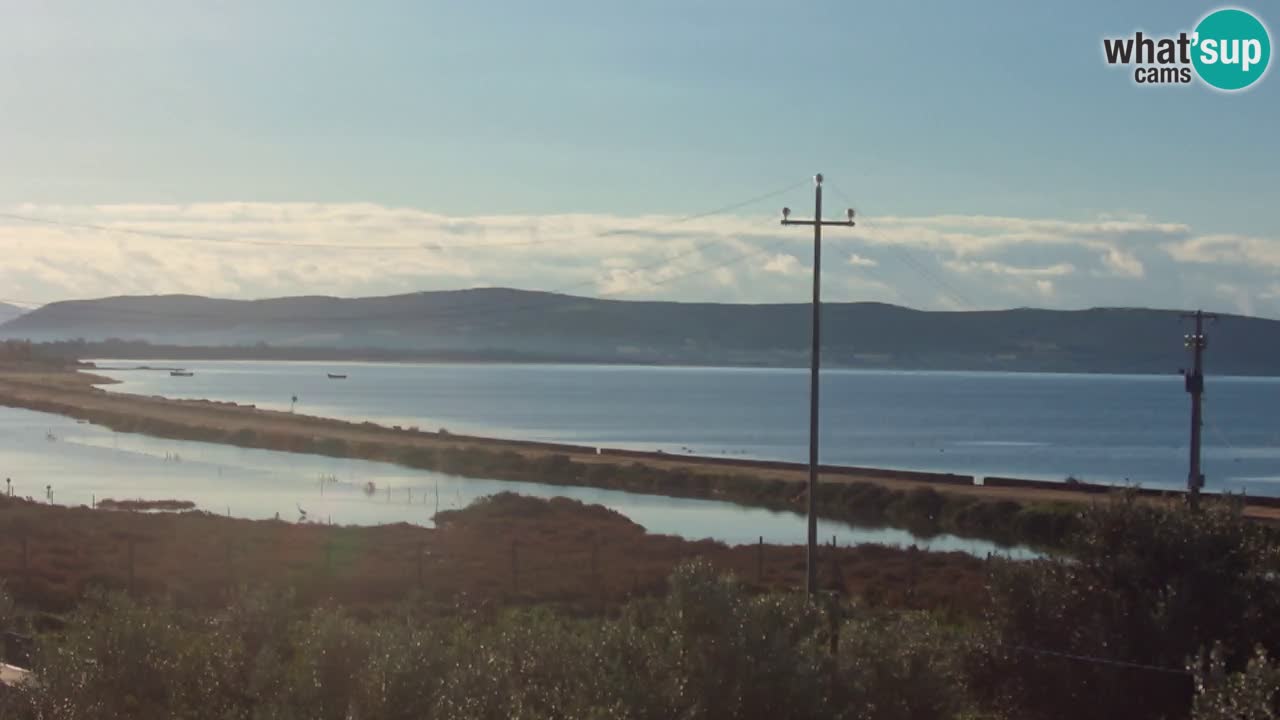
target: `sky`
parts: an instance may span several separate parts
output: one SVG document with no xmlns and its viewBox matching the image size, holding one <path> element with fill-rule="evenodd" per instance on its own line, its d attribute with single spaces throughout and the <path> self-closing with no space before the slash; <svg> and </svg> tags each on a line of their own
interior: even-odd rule
<svg viewBox="0 0 1280 720">
<path fill-rule="evenodd" d="M 482 286 L 509 286 L 615 298 L 751 302 L 807 302 L 812 261 L 810 231 L 778 225 L 781 205 L 806 218 L 813 210 L 813 173 L 824 172 L 828 217 L 856 207 L 858 227 L 828 229 L 824 239 L 824 299 L 883 301 L 930 309 L 1123 306 L 1196 307 L 1280 318 L 1280 78 L 1273 71 L 1246 93 L 1224 94 L 1200 85 L 1143 87 L 1103 61 L 1101 38 L 1188 30 L 1216 4 L 1185 2 L 761 2 L 753 0 L 394 2 L 0 0 L 0 299 L 29 305 L 69 298 L 178 292 L 246 298 L 304 294 L 367 295 Z M 1273 29 L 1280 28 L 1280 5 L 1242 2 Z"/>
</svg>

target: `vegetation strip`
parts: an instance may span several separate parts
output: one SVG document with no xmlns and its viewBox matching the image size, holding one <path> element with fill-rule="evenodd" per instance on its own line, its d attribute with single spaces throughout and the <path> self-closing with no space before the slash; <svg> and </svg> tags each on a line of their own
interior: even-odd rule
<svg viewBox="0 0 1280 720">
<path fill-rule="evenodd" d="M 269 411 L 227 403 L 175 400 L 104 392 L 89 385 L 101 379 L 79 373 L 11 373 L 0 375 L 0 403 L 88 420 L 117 431 L 274 450 L 383 461 L 458 476 L 593 487 L 667 496 L 712 499 L 776 510 L 802 511 L 804 494 L 802 466 L 793 463 L 690 457 L 524 441 L 511 441 L 451 434 L 443 430 L 435 433 Z M 1080 504 L 1093 496 L 1060 488 L 975 487 L 967 476 L 827 467 L 827 481 L 819 485 L 818 510 L 826 518 L 864 525 L 901 527 L 926 537 L 942 533 L 1045 548 L 1060 548 L 1075 527 Z"/>
</svg>

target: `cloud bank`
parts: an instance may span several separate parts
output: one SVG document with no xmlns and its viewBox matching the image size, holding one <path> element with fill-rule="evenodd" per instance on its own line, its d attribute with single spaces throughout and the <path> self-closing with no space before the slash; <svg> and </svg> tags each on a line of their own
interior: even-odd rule
<svg viewBox="0 0 1280 720">
<path fill-rule="evenodd" d="M 29 303 L 120 294 L 187 293 L 239 298 L 297 295 L 361 296 L 484 286 L 505 286 L 617 298 L 745 302 L 802 302 L 808 299 L 812 240 L 808 233 L 780 227 L 773 216 L 717 216 L 684 221 L 676 217 L 578 214 L 451 216 L 368 203 L 223 203 L 191 204 L 23 205 L 0 208 L 2 300 Z M 881 301 L 926 308 L 985 309 L 1032 305 L 1065 308 L 1104 306 L 1199 307 L 1280 317 L 1280 239 L 1217 234 L 1143 217 L 1103 217 L 1081 221 L 985 216 L 944 215 L 919 217 L 864 217 L 854 229 L 832 228 L 824 238 L 824 298 Z M 12 216 L 50 220 L 36 224 Z"/>
</svg>

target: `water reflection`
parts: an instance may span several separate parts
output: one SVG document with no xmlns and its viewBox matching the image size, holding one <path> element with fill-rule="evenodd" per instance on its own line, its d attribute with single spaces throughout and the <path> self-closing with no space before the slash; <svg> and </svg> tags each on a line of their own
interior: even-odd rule
<svg viewBox="0 0 1280 720">
<path fill-rule="evenodd" d="M 430 526 L 434 511 L 463 507 L 477 497 L 507 490 L 540 497 L 563 496 L 616 509 L 652 532 L 694 539 L 710 538 L 732 544 L 755 543 L 759 537 L 772 544 L 803 544 L 806 530 L 801 515 L 746 508 L 722 502 L 644 495 L 600 489 L 462 478 L 370 461 L 278 452 L 121 433 L 56 415 L 0 407 L 0 476 L 12 479 L 15 495 L 44 499 L 46 486 L 52 486 L 53 501 L 69 505 L 90 504 L 95 498 L 191 500 L 204 510 L 245 518 L 297 520 L 303 512 L 313 521 L 360 525 L 406 522 Z M 1025 551 L 1010 551 L 986 542 L 945 535 L 923 540 L 904 530 L 859 528 L 842 523 L 821 522 L 819 536 L 846 545 L 868 543 L 963 551 L 984 555 L 990 551 L 1028 557 Z"/>
</svg>

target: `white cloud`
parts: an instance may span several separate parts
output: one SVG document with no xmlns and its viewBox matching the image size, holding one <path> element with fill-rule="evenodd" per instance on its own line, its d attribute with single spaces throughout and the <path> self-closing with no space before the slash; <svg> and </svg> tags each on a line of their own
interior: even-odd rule
<svg viewBox="0 0 1280 720">
<path fill-rule="evenodd" d="M 43 301 L 117 294 L 191 293 L 243 298 L 306 294 L 357 296 L 482 286 L 507 286 L 629 298 L 759 302 L 806 301 L 809 281 L 809 237 L 778 230 L 775 217 L 714 216 L 685 221 L 673 217 L 584 214 L 453 216 L 369 203 L 225 203 L 182 204 L 24 205 L 0 211 L 61 222 L 45 225 L 0 217 L 1 299 Z M 1229 282 L 1236 292 L 1217 295 L 1239 307 L 1243 296 L 1264 309 L 1280 309 L 1280 287 L 1272 271 L 1280 265 L 1280 239 L 1194 232 L 1189 226 L 1130 215 L 1077 221 L 968 215 L 862 218 L 857 229 L 825 240 L 839 261 L 824 268 L 824 295 L 831 300 L 876 300 L 925 307 L 1091 306 L 1111 304 L 1184 305 L 1181 288 Z"/>
<path fill-rule="evenodd" d="M 1179 262 L 1205 264 L 1253 264 L 1271 267 L 1280 267 L 1280 239 L 1266 238 L 1227 234 L 1208 234 L 1189 238 L 1180 242 L 1170 243 L 1164 246 L 1169 255 Z"/>
<path fill-rule="evenodd" d="M 954 260 L 944 263 L 948 267 L 960 273 L 982 273 L 1023 277 L 1048 277 L 1068 275 L 1075 271 L 1075 267 L 1068 263 L 1060 263 L 1048 266 L 1036 267 L 1028 267 L 1016 266 L 994 261 L 974 261 Z"/>
<path fill-rule="evenodd" d="M 806 270 L 794 255 L 784 254 L 775 254 L 767 260 L 763 267 L 766 272 L 774 273 L 782 275 L 798 275 L 806 272 Z"/>
<path fill-rule="evenodd" d="M 1126 211 L 1118 211 L 1099 213 L 1095 218 L 1100 221 L 1123 221 L 1140 222 L 1144 223 L 1148 222 L 1152 219 L 1145 213 Z"/>
<path fill-rule="evenodd" d="M 720 267 L 713 272 L 712 276 L 716 283 L 723 287 L 732 287 L 735 283 L 735 276 L 732 270 L 726 267 Z"/>
<path fill-rule="evenodd" d="M 1103 264 L 1111 274 L 1119 277 L 1140 278 L 1145 275 L 1145 266 L 1133 254 L 1114 247 L 1108 247 L 1103 257 Z"/>
</svg>

